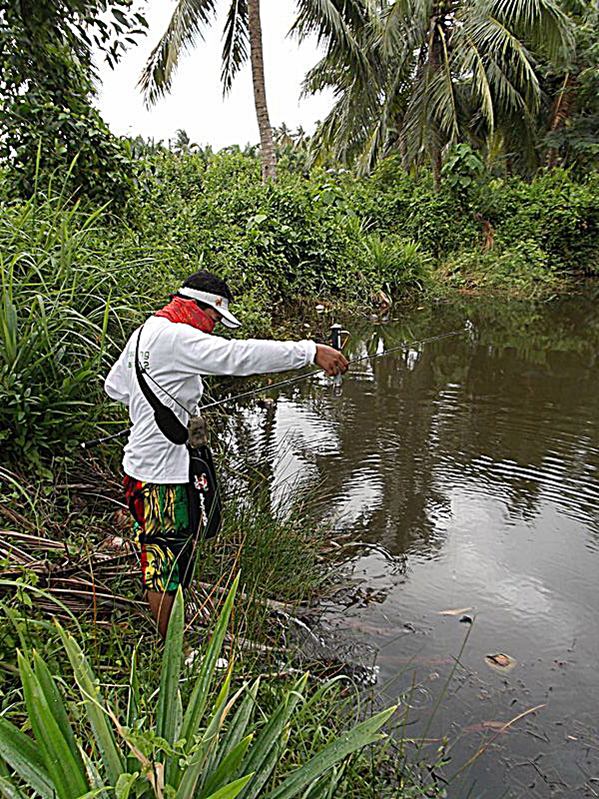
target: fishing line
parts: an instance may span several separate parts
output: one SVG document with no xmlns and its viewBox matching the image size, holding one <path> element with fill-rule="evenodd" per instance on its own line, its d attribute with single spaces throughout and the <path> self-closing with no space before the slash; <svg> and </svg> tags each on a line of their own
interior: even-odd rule
<svg viewBox="0 0 599 799">
<path fill-rule="evenodd" d="M 262 392 L 284 387 L 321 374 L 323 370 L 317 369 L 296 377 L 280 381 L 226 398 L 208 403 L 201 406 L 199 410 L 202 411 L 223 405 L 230 402 L 249 397 Z M 367 360 L 373 360 L 392 353 L 399 350 L 404 350 L 407 346 L 421 345 L 426 344 L 452 336 L 464 334 L 468 328 L 442 334 L 429 338 L 402 344 L 379 353 L 357 357 L 349 360 L 347 365 L 350 365 Z"/>
<path fill-rule="evenodd" d="M 228 397 L 207 403 L 197 408 L 200 412 L 218 407 L 276 389 L 285 387 L 322 374 L 322 369 L 316 369 L 292 378 L 279 381 Z M 401 344 L 371 355 L 360 356 L 349 360 L 348 365 L 354 364 L 366 361 L 372 361 L 398 351 L 406 349 L 411 346 L 420 346 L 451 337 L 465 334 L 471 331 L 472 323 L 468 320 L 463 328 L 458 329 L 434 336 Z M 117 438 L 122 437 L 128 433 L 130 428 L 126 428 L 116 433 L 87 442 L 81 442 L 80 446 L 85 449 L 90 448 Z M 144 369 L 145 374 L 163 391 L 187 413 L 190 412 L 165 389 L 154 380 L 148 372 Z"/>
</svg>

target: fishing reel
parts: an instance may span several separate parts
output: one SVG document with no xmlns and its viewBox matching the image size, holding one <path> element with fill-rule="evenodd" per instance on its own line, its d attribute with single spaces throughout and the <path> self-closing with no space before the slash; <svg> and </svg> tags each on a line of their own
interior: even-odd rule
<svg viewBox="0 0 599 799">
<path fill-rule="evenodd" d="M 350 334 L 348 330 L 343 329 L 341 325 L 335 322 L 330 329 L 330 336 L 331 346 L 338 351 L 342 351 L 348 341 Z M 333 396 L 340 396 L 342 393 L 342 377 L 340 374 L 333 377 Z"/>
</svg>

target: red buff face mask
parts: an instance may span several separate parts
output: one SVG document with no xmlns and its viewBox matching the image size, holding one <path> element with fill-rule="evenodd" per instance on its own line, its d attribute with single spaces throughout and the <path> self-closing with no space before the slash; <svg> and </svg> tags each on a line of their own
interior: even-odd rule
<svg viewBox="0 0 599 799">
<path fill-rule="evenodd" d="M 160 310 L 155 313 L 155 316 L 167 318 L 170 322 L 187 324 L 205 333 L 211 334 L 215 326 L 215 321 L 208 316 L 203 310 L 199 308 L 194 300 L 190 300 L 175 296 L 169 303 Z"/>
</svg>

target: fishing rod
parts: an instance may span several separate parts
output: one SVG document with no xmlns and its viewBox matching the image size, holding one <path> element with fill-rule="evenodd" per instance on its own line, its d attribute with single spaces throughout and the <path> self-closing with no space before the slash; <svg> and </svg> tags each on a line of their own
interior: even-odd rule
<svg viewBox="0 0 599 799">
<path fill-rule="evenodd" d="M 310 371 L 298 376 L 273 383 L 235 395 L 207 403 L 199 407 L 200 413 L 226 404 L 251 397 L 264 392 L 289 386 L 322 374 L 322 369 Z M 472 324 L 468 319 L 463 328 L 458 329 L 434 336 L 401 344 L 371 355 L 367 354 L 349 360 L 347 366 L 365 361 L 372 361 L 400 350 L 404 350 L 409 346 L 419 346 L 431 343 L 447 338 L 464 334 L 472 331 Z M 341 329 L 340 325 L 336 324 L 331 327 L 331 343 L 334 348 L 340 350 L 344 347 L 350 332 Z M 115 433 L 80 444 L 83 449 L 88 449 L 107 442 L 123 437 L 130 432 L 130 428 L 126 428 Z M 340 392 L 341 375 L 336 375 L 334 379 L 334 391 L 337 396 Z M 171 397 L 179 406 L 180 403 Z M 150 375 L 144 370 L 145 374 Z"/>
</svg>

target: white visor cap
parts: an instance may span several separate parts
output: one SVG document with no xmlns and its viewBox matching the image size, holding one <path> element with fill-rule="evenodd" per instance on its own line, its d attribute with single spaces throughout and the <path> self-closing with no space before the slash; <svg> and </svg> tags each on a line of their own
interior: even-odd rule
<svg viewBox="0 0 599 799">
<path fill-rule="evenodd" d="M 220 295 L 202 291 L 187 287 L 181 287 L 177 293 L 181 296 L 199 301 L 215 309 L 222 317 L 221 321 L 226 327 L 234 329 L 240 327 L 242 323 L 228 310 L 228 299 Z"/>
</svg>

